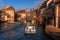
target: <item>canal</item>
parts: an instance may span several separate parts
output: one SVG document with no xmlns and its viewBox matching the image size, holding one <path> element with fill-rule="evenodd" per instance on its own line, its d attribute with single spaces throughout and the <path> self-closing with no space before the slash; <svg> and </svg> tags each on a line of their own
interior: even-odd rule
<svg viewBox="0 0 60 40">
<path fill-rule="evenodd" d="M 39 28 L 36 23 L 35 27 L 36 29 L 36 34 L 30 35 L 25 35 L 24 32 L 25 25 L 24 27 L 23 23 L 19 22 L 9 23 L 5 22 L 7 23 L 2 23 L 4 24 L 0 25 L 0 40 L 51 40 L 53 39 L 49 37 L 39 30 Z"/>
</svg>

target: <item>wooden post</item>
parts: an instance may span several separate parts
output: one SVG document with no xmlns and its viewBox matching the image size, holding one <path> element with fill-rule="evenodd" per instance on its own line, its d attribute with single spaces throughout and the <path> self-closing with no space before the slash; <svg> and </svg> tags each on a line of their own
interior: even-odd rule
<svg viewBox="0 0 60 40">
<path fill-rule="evenodd" d="M 56 9 L 55 8 L 56 12 L 56 27 L 58 27 L 58 5 L 55 5 Z"/>
</svg>

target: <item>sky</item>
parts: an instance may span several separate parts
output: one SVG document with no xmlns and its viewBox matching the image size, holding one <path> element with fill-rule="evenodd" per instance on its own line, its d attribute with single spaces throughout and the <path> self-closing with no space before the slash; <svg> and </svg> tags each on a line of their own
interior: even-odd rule
<svg viewBox="0 0 60 40">
<path fill-rule="evenodd" d="M 35 9 L 42 4 L 45 0 L 0 0 L 0 10 L 4 8 L 5 6 L 9 5 L 10 6 L 14 6 L 12 7 L 16 10 L 20 10 L 24 9 L 29 10 L 30 8 L 34 8 Z"/>
</svg>

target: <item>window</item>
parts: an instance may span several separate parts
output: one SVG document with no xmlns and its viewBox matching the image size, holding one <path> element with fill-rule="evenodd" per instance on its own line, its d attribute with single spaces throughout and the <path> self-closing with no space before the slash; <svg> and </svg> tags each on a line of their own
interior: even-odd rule
<svg viewBox="0 0 60 40">
<path fill-rule="evenodd" d="M 10 18 L 10 15 L 8 13 L 7 18 Z"/>
<path fill-rule="evenodd" d="M 56 5 L 54 4 L 54 3 L 50 5 L 52 6 Z"/>
<path fill-rule="evenodd" d="M 60 29 L 60 16 L 58 19 L 58 26 Z"/>
<path fill-rule="evenodd" d="M 22 16 L 20 15 L 16 16 L 19 18 Z"/>
<path fill-rule="evenodd" d="M 56 25 L 55 22 L 56 24 L 55 17 L 55 11 L 53 7 L 50 12 L 50 9 L 48 13 L 47 25 L 51 25 L 55 26 Z M 51 14 L 51 12 L 52 12 L 52 13 Z M 50 14 L 49 15 L 49 13 L 50 13 Z"/>
<path fill-rule="evenodd" d="M 1 17 L 1 12 L 0 14 L 0 19 Z"/>
</svg>

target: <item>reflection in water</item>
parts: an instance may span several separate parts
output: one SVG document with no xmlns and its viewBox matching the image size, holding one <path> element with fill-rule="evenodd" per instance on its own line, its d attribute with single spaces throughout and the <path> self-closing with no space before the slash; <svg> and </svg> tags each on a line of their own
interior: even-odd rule
<svg viewBox="0 0 60 40">
<path fill-rule="evenodd" d="M 4 31 L 6 32 L 0 33 L 0 40 L 27 40 L 25 39 L 30 40 L 28 39 L 35 40 L 49 40 L 49 38 L 45 35 L 38 29 L 37 24 L 36 27 L 37 34 L 33 36 L 33 35 L 30 36 L 24 35 L 24 30 L 25 26 L 20 24 L 21 23 L 6 23 L 8 22 L 4 23 L 3 22 L 2 29 Z M 4 30 L 8 30 L 6 29 L 10 29 L 10 30 L 6 31 Z M 11 29 L 12 27 L 14 29 L 11 30 Z"/>
<path fill-rule="evenodd" d="M 7 23 L 3 23 L 2 26 L 2 30 L 6 30 L 9 29 L 14 28 L 14 24 L 12 23 L 11 23 L 5 22 Z"/>
</svg>

